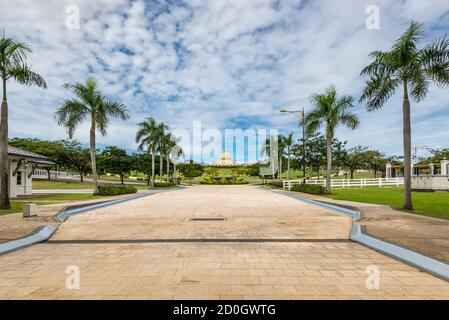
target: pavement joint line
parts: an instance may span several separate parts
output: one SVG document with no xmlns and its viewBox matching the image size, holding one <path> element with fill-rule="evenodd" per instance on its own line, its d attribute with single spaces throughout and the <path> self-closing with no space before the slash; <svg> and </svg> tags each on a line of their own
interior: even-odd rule
<svg viewBox="0 0 449 320">
<path fill-rule="evenodd" d="M 87 240 L 50 240 L 45 243 L 48 244 L 105 244 L 112 243 L 117 244 L 124 243 L 122 244 L 131 243 L 200 243 L 265 243 L 269 242 L 288 243 L 331 243 L 345 243 L 352 242 L 348 239 L 231 239 L 216 239 L 208 238 L 179 239 L 172 238 L 170 239 L 115 239 L 93 240 L 85 239 Z"/>
<path fill-rule="evenodd" d="M 444 280 L 449 282 L 449 265 L 411 250 L 392 244 L 366 234 L 364 231 L 365 226 L 361 224 L 354 224 L 360 217 L 360 212 L 341 207 L 337 205 L 330 204 L 310 199 L 287 191 L 264 188 L 266 190 L 308 203 L 332 210 L 341 214 L 352 217 L 353 221 L 352 227 L 350 233 L 349 239 L 404 263 Z"/>
</svg>

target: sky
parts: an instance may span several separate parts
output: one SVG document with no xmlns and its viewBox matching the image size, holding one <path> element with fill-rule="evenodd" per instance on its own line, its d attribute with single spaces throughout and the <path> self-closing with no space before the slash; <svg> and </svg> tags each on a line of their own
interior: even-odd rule
<svg viewBox="0 0 449 320">
<path fill-rule="evenodd" d="M 449 32 L 449 0 L 322 0 L 318 1 L 302 0 L 271 1 L 265 0 L 194 0 L 190 1 L 124 0 L 18 0 L 12 1 L 0 0 L 0 25 L 7 35 L 26 43 L 33 49 L 28 63 L 47 80 L 48 90 L 8 83 L 8 97 L 10 108 L 10 137 L 33 137 L 43 139 L 67 139 L 66 131 L 54 121 L 53 114 L 65 99 L 73 97 L 61 86 L 66 82 L 80 82 L 92 75 L 98 79 L 101 89 L 108 98 L 124 103 L 132 115 L 128 122 L 112 121 L 107 136 L 97 138 L 97 146 L 116 145 L 132 152 L 136 150 L 135 136 L 137 123 L 150 116 L 165 123 L 173 130 L 192 130 L 193 121 L 201 121 L 202 129 L 277 129 L 284 134 L 293 132 L 298 139 L 301 131 L 294 115 L 280 113 L 279 109 L 311 108 L 310 96 L 334 83 L 340 94 L 352 95 L 357 102 L 364 84 L 360 71 L 369 61 L 369 53 L 375 50 L 387 50 L 413 20 L 425 23 L 426 32 L 422 44 L 438 39 Z M 339 128 L 335 135 L 341 140 L 347 140 L 349 146 L 365 145 L 390 155 L 402 153 L 402 111 L 401 96 L 399 91 L 380 111 L 368 113 L 364 104 L 355 103 L 353 110 L 360 118 L 361 124 L 357 130 Z M 426 99 L 419 103 L 412 103 L 412 146 L 449 147 L 449 88 L 432 87 Z M 367 6 L 379 7 L 379 29 L 366 28 Z M 75 132 L 75 138 L 87 144 L 89 131 L 87 121 Z M 217 157 L 197 153 L 193 155 L 194 160 L 208 162 Z M 79 29 L 73 22 L 73 6 L 79 9 Z M 255 161 L 255 153 L 242 157 L 234 156 L 239 161 Z"/>
</svg>

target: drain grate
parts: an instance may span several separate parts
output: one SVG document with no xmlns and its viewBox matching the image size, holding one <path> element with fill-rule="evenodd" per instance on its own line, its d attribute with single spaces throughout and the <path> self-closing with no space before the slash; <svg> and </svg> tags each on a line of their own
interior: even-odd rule
<svg viewBox="0 0 449 320">
<path fill-rule="evenodd" d="M 228 219 L 224 218 L 191 218 L 190 221 L 225 221 Z"/>
</svg>

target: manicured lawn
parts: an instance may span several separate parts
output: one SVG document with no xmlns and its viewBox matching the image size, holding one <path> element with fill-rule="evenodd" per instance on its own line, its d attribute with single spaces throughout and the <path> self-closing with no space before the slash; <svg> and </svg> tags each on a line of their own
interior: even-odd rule
<svg viewBox="0 0 449 320">
<path fill-rule="evenodd" d="M 332 195 L 327 196 L 333 199 L 340 200 L 344 200 L 368 203 L 387 205 L 396 208 L 401 209 L 403 204 L 403 188 L 361 188 L 359 189 L 332 189 Z M 431 216 L 440 218 L 449 219 L 449 193 L 416 192 L 413 192 L 413 202 L 414 208 L 413 213 Z"/>
<path fill-rule="evenodd" d="M 11 209 L 7 210 L 0 210 L 0 215 L 12 213 L 21 212 L 24 204 L 34 203 L 38 205 L 43 205 L 54 204 L 63 202 L 76 201 L 90 200 L 99 199 L 107 199 L 108 197 L 99 196 L 95 196 L 91 194 L 56 194 L 54 195 L 42 195 L 42 197 L 31 198 L 25 199 L 19 199 L 11 200 Z"/>
</svg>

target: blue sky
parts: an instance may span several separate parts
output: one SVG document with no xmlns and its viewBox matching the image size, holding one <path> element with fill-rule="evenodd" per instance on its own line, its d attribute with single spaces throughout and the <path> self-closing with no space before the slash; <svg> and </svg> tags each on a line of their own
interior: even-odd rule
<svg viewBox="0 0 449 320">
<path fill-rule="evenodd" d="M 0 0 L 0 7 L 9 9 L 0 11 L 0 26 L 10 35 L 29 44 L 35 52 L 29 57 L 33 68 L 45 77 L 49 86 L 48 90 L 21 87 L 13 83 L 9 84 L 10 119 L 10 136 L 58 139 L 67 137 L 65 131 L 55 124 L 52 115 L 65 98 L 71 97 L 61 86 L 66 81 L 81 81 L 92 74 L 98 78 L 105 94 L 126 104 L 131 111 L 131 118 L 127 123 L 112 121 L 108 136 L 98 138 L 98 145 L 114 144 L 134 152 L 136 124 L 145 117 L 152 116 L 174 128 L 191 129 L 193 120 L 201 120 L 203 128 L 219 129 L 276 128 L 285 134 L 293 131 L 299 137 L 296 119 L 292 116 L 279 113 L 279 108 L 310 107 L 309 96 L 333 83 L 341 94 L 351 94 L 357 101 L 364 83 L 358 72 L 369 60 L 368 55 L 372 50 L 387 49 L 413 19 L 426 24 L 425 43 L 449 33 L 449 0 L 382 0 L 263 1 L 259 0 L 208 1 L 78 0 L 62 1 Z M 402 149 L 401 103 L 399 93 L 389 101 L 382 110 L 367 114 L 363 105 L 356 104 L 354 111 L 361 117 L 361 127 L 355 131 L 339 129 L 336 136 L 352 146 L 360 144 L 377 148 L 388 154 L 400 154 Z M 449 147 L 449 88 L 432 88 L 424 102 L 412 104 L 413 120 L 413 146 Z M 66 6 L 75 3 L 80 9 L 80 30 L 70 30 L 65 27 Z M 374 4 L 380 8 L 380 30 L 369 30 L 365 27 L 366 7 Z M 75 137 L 84 143 L 88 143 L 87 122 L 77 130 Z M 204 162 L 212 161 L 212 157 L 203 157 Z"/>
</svg>

